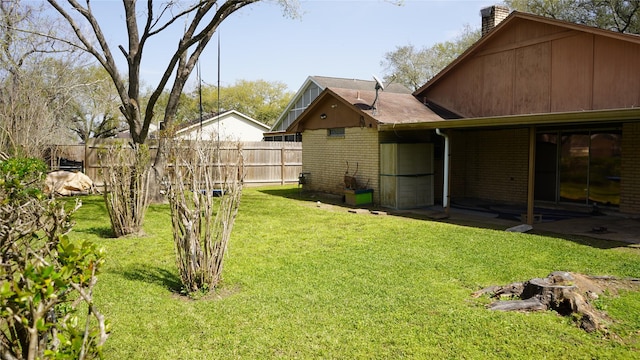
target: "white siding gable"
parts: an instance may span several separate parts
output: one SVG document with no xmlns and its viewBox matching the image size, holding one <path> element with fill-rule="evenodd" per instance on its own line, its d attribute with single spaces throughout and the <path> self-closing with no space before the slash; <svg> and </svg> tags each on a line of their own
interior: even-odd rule
<svg viewBox="0 0 640 360">
<path fill-rule="evenodd" d="M 177 131 L 176 136 L 181 139 L 198 140 L 196 139 L 209 140 L 217 140 L 219 135 L 219 140 L 230 141 L 261 141 L 263 138 L 263 133 L 269 130 L 268 126 L 234 110 L 210 118 L 202 120 L 202 126 L 198 123 Z"/>
</svg>

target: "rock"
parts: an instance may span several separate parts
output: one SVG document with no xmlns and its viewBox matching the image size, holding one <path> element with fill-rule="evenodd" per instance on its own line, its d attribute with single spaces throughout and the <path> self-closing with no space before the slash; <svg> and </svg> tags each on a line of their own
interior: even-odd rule
<svg viewBox="0 0 640 360">
<path fill-rule="evenodd" d="M 504 231 L 511 232 L 517 232 L 524 233 L 529 231 L 533 229 L 533 227 L 529 225 L 525 224 L 521 224 L 507 229 Z"/>
<path fill-rule="evenodd" d="M 55 171 L 47 174 L 45 181 L 44 194 L 54 194 L 64 196 L 69 196 L 87 194 L 95 192 L 95 187 L 93 181 L 88 176 L 81 172 Z"/>
<path fill-rule="evenodd" d="M 369 214 L 369 210 L 365 209 L 349 209 L 348 211 L 349 213 L 362 214 Z"/>
</svg>

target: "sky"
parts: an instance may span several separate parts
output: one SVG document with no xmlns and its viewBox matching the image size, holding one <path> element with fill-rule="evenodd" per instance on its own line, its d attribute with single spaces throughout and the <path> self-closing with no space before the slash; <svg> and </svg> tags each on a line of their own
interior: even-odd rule
<svg viewBox="0 0 640 360">
<path fill-rule="evenodd" d="M 432 46 L 436 43 L 454 39 L 467 24 L 479 29 L 481 23 L 480 9 L 500 2 L 488 0 L 404 0 L 400 6 L 385 0 L 301 0 L 300 5 L 300 16 L 293 19 L 284 15 L 283 10 L 275 1 L 265 1 L 250 5 L 231 15 L 219 26 L 220 60 L 218 65 L 218 36 L 214 38 L 200 59 L 201 79 L 206 84 L 229 86 L 240 80 L 261 80 L 284 83 L 291 92 L 299 90 L 308 76 L 324 76 L 370 80 L 375 75 L 381 78 L 385 75 L 381 62 L 385 54 L 405 45 L 412 45 L 419 48 Z M 178 40 L 182 28 L 177 27 L 176 32 L 167 33 L 147 44 L 143 58 L 142 76 L 146 84 L 157 83 Z M 106 0 L 93 0 L 92 7 L 106 25 L 103 30 L 114 49 L 121 44 L 127 47 L 120 1 Z M 122 55 L 119 51 L 115 56 L 123 72 L 126 66 Z M 195 88 L 198 82 L 195 71 L 187 87 Z"/>
</svg>

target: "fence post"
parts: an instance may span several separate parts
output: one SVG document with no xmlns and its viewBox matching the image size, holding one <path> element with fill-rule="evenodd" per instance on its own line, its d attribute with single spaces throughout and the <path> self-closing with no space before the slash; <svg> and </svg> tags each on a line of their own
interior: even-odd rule
<svg viewBox="0 0 640 360">
<path fill-rule="evenodd" d="M 286 172 L 285 165 L 286 167 L 285 158 L 285 148 L 284 144 L 285 143 L 281 144 L 281 185 L 284 185 L 285 183 L 285 170 Z"/>
</svg>

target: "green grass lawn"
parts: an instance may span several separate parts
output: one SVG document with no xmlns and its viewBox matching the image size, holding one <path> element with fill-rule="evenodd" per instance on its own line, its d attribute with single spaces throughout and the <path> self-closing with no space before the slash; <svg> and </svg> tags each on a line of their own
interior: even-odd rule
<svg viewBox="0 0 640 360">
<path fill-rule="evenodd" d="M 595 246 L 591 242 L 483 229 L 391 216 L 360 215 L 317 207 L 314 201 L 298 200 L 296 188 L 246 188 L 227 254 L 222 287 L 214 295 L 196 301 L 180 296 L 180 282 L 176 268 L 168 206 L 150 206 L 145 223 L 146 237 L 110 239 L 110 225 L 101 197 L 83 198 L 84 206 L 75 216 L 77 223 L 71 237 L 92 240 L 107 249 L 107 261 L 95 294 L 100 309 L 111 322 L 112 332 L 105 346 L 106 359 L 262 359 L 266 358 L 377 359 L 417 358 L 426 359 L 485 359 L 489 358 L 556 359 L 640 359 L 640 292 L 627 292 L 598 299 L 598 307 L 605 309 L 616 322 L 610 325 L 610 334 L 583 332 L 569 320 L 551 312 L 530 313 L 494 312 L 485 309 L 486 298 L 472 299 L 471 293 L 483 287 L 542 277 L 556 270 L 640 278 L 640 249 L 623 246 Z"/>
</svg>

